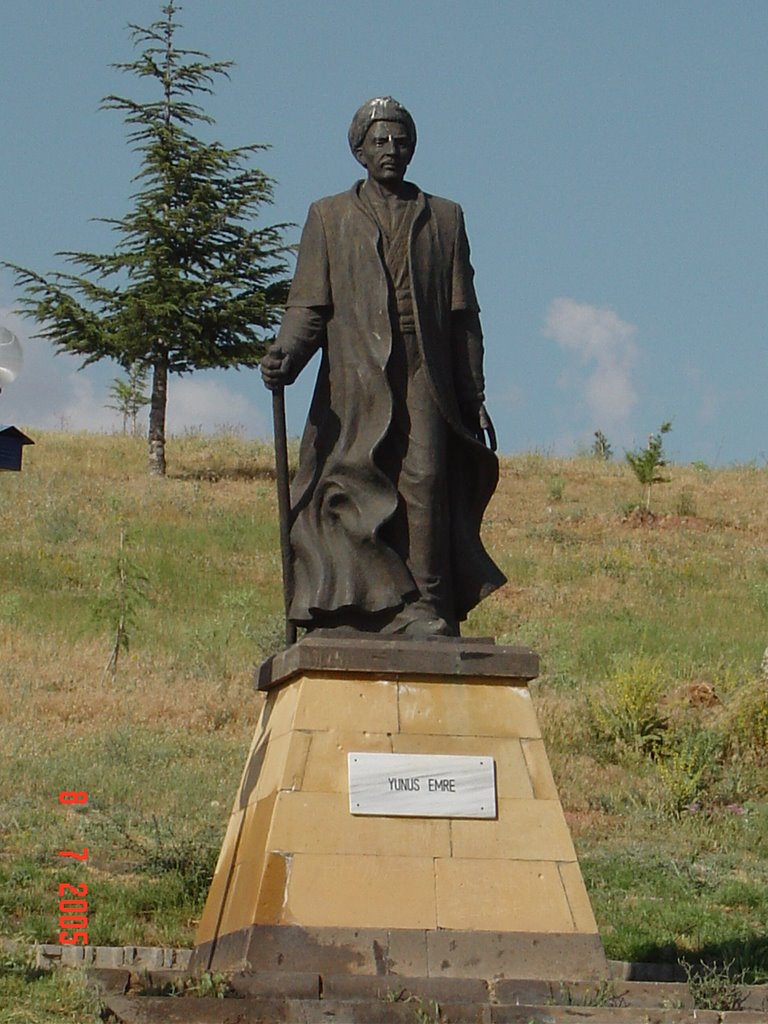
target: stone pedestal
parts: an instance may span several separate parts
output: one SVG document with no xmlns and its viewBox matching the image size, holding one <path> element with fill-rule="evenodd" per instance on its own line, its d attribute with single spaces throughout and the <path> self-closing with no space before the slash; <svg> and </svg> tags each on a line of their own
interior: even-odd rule
<svg viewBox="0 0 768 1024">
<path fill-rule="evenodd" d="M 469 640 L 406 641 L 308 638 L 261 666 L 258 686 L 268 691 L 199 928 L 193 963 L 199 969 L 287 970 L 420 977 L 594 978 L 607 976 L 607 966 L 575 853 L 555 787 L 527 685 L 537 672 L 537 658 L 529 649 Z M 349 808 L 347 755 L 351 752 L 479 755 L 495 759 L 497 815 L 493 820 L 352 815 Z"/>
</svg>

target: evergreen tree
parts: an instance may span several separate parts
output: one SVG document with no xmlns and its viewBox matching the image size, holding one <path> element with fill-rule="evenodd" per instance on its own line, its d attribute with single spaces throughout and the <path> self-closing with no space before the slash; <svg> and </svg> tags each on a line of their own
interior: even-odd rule
<svg viewBox="0 0 768 1024">
<path fill-rule="evenodd" d="M 135 46 L 145 46 L 138 60 L 114 67 L 155 83 L 160 94 L 154 101 L 140 102 L 112 94 L 104 99 L 101 108 L 122 111 L 130 142 L 142 158 L 132 210 L 121 219 L 105 219 L 121 237 L 113 253 L 63 252 L 80 273 L 55 273 L 44 276 L 9 263 L 24 291 L 21 307 L 43 325 L 39 335 L 50 339 L 58 350 L 81 355 L 85 365 L 109 356 L 127 370 L 134 366 L 152 369 L 149 426 L 149 471 L 156 475 L 165 474 L 165 433 L 168 376 L 208 368 L 255 366 L 272 339 L 287 295 L 285 248 L 282 238 L 283 225 L 255 229 L 250 225 L 263 204 L 272 202 L 273 181 L 249 162 L 259 145 L 227 149 L 217 142 L 205 142 L 192 133 L 195 126 L 214 122 L 192 98 L 211 93 L 216 76 L 227 75 L 232 62 L 214 62 L 202 51 L 178 49 L 175 44 L 178 4 L 171 0 L 162 7 L 163 19 L 146 28 L 130 25 Z"/>
<path fill-rule="evenodd" d="M 658 432 L 649 436 L 648 443 L 645 448 L 625 453 L 626 458 L 639 482 L 643 485 L 645 492 L 645 508 L 647 512 L 651 513 L 651 496 L 653 484 L 668 482 L 668 478 L 662 476 L 658 471 L 668 464 L 663 448 L 663 438 L 672 428 L 671 421 L 666 421 L 660 427 Z"/>
<path fill-rule="evenodd" d="M 135 364 L 129 369 L 127 379 L 115 377 L 109 391 L 114 402 L 106 404 L 108 408 L 118 411 L 122 417 L 123 433 L 127 433 L 130 422 L 132 434 L 137 435 L 137 421 L 139 412 L 144 406 L 149 404 L 150 399 L 145 390 L 147 383 L 147 370 L 145 366 Z"/>
</svg>

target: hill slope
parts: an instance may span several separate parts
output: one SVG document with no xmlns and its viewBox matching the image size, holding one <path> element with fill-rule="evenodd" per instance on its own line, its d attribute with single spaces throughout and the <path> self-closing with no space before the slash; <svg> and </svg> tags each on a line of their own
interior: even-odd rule
<svg viewBox="0 0 768 1024">
<path fill-rule="evenodd" d="M 54 941 L 58 883 L 88 878 L 92 911 L 92 943 L 190 943 L 258 712 L 259 698 L 251 692 L 251 667 L 282 643 L 280 563 L 270 449 L 235 437 L 185 437 L 170 441 L 168 479 L 146 477 L 144 441 L 122 436 L 46 434 L 26 453 L 23 473 L 0 475 L 0 625 L 3 713 L 0 746 L 8 756 L 0 784 L 3 842 L 0 864 L 0 935 Z M 472 615 L 465 632 L 531 645 L 542 655 L 542 676 L 532 688 L 608 955 L 620 959 L 734 959 L 757 979 L 768 978 L 768 684 L 760 666 L 768 641 L 768 470 L 670 466 L 671 483 L 655 488 L 656 518 L 650 521 L 629 510 L 642 496 L 628 466 L 585 459 L 563 460 L 533 454 L 503 459 L 501 482 L 486 523 L 486 542 L 511 581 Z M 64 790 L 88 792 L 87 806 L 61 806 L 57 795 Z M 55 854 L 89 847 L 88 866 Z M 117 670 L 105 671 L 117 641 Z"/>
</svg>

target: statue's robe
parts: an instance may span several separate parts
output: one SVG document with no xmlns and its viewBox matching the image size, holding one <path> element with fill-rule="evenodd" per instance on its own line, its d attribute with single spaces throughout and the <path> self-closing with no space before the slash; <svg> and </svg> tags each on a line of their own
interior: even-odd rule
<svg viewBox="0 0 768 1024">
<path fill-rule="evenodd" d="M 346 622 L 365 629 L 366 616 L 373 622 L 418 598 L 418 589 L 402 556 L 386 540 L 387 527 L 398 507 L 397 479 L 387 474 L 387 444 L 393 421 L 393 392 L 387 376 L 393 348 L 393 297 L 383 259 L 380 228 L 357 183 L 350 191 L 313 203 L 303 232 L 287 312 L 276 344 L 300 368 L 320 346 L 322 359 L 292 487 L 291 542 L 294 579 L 288 614 L 295 623 L 312 626 Z M 479 536 L 482 516 L 498 481 L 497 456 L 475 437 L 462 418 L 461 403 L 482 401 L 481 341 L 479 337 L 468 343 L 458 326 L 465 314 L 477 320 L 478 307 L 461 207 L 414 189 L 416 206 L 408 243 L 408 260 L 416 336 L 427 385 L 446 427 L 446 442 L 437 473 L 445 483 L 448 511 L 445 576 L 450 579 L 450 617 L 458 624 L 478 602 L 506 581 L 486 551 Z"/>
</svg>

